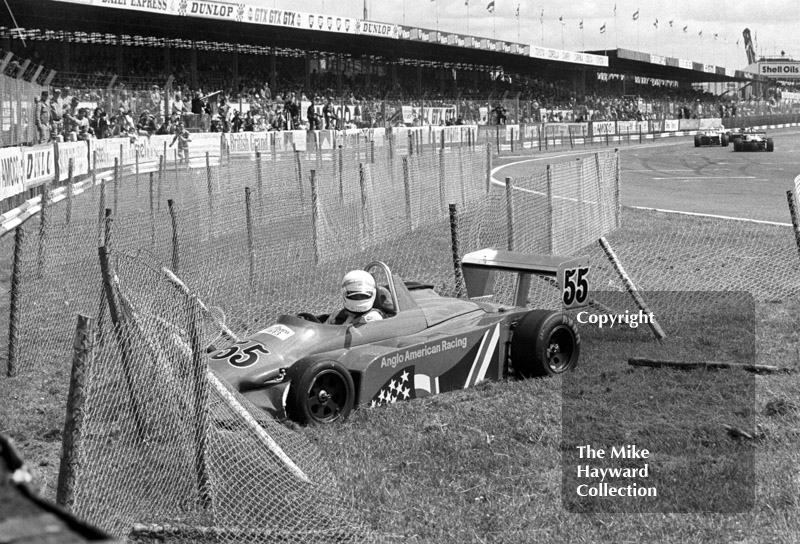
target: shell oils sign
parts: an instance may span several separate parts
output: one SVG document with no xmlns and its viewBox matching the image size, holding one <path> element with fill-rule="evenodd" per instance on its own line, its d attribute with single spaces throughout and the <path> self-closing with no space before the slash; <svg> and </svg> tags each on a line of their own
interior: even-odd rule
<svg viewBox="0 0 800 544">
<path fill-rule="evenodd" d="M 763 76 L 778 79 L 800 79 L 800 62 L 763 62 L 759 64 L 758 73 Z"/>
</svg>

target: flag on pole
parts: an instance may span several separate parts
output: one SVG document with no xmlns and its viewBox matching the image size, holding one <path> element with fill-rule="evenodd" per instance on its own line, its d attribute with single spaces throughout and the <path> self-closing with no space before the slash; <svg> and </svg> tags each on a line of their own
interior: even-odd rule
<svg viewBox="0 0 800 544">
<path fill-rule="evenodd" d="M 516 11 L 516 18 L 519 19 L 520 11 L 520 4 L 518 4 Z"/>
<path fill-rule="evenodd" d="M 487 5 L 487 8 L 486 8 L 488 12 L 493 13 L 495 9 L 495 1 L 493 0 Z"/>
<path fill-rule="evenodd" d="M 584 27 L 584 23 L 582 19 L 579 24 L 579 29 L 581 29 L 581 31 Z"/>
<path fill-rule="evenodd" d="M 615 3 L 614 5 L 614 15 L 616 18 L 617 11 L 617 7 Z"/>
<path fill-rule="evenodd" d="M 634 20 L 638 20 L 639 16 L 639 10 L 637 9 L 633 14 L 632 19 Z"/>
<path fill-rule="evenodd" d="M 699 31 L 698 35 L 701 37 L 702 37 L 703 31 L 701 31 L 703 30 Z"/>
<path fill-rule="evenodd" d="M 686 33 L 688 30 L 688 25 L 686 26 L 684 26 L 682 30 L 684 31 L 682 32 Z"/>
<path fill-rule="evenodd" d="M 718 38 L 718 33 L 714 33 L 713 38 L 714 36 L 714 40 L 717 40 Z"/>
<path fill-rule="evenodd" d="M 544 13 L 544 9 L 541 10 L 540 19 L 540 23 L 543 24 Z"/>
<path fill-rule="evenodd" d="M 653 25 L 657 30 L 658 28 L 658 19 L 656 18 L 653 24 Z"/>
<path fill-rule="evenodd" d="M 600 32 L 601 34 L 605 33 L 606 29 L 606 23 L 603 23 L 600 28 Z"/>
<path fill-rule="evenodd" d="M 674 20 L 670 20 L 669 23 L 670 28 L 674 27 L 673 26 L 673 24 Z"/>
</svg>

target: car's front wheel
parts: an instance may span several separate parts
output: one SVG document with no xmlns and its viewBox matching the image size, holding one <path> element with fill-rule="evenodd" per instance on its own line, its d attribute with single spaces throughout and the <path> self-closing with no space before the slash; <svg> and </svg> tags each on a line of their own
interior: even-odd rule
<svg viewBox="0 0 800 544">
<path fill-rule="evenodd" d="M 766 150 L 769 152 L 773 152 L 774 150 L 774 143 L 772 139 L 770 138 L 766 140 Z"/>
<path fill-rule="evenodd" d="M 580 339 L 576 324 L 569 316 L 561 312 L 545 310 L 533 310 L 522 317 L 514 329 L 510 347 L 510 359 L 514 370 L 523 377 L 550 376 L 564 373 L 575 368 L 578 362 L 580 349 Z"/>
<path fill-rule="evenodd" d="M 355 386 L 351 375 L 341 363 L 331 360 L 319 360 L 317 361 L 301 361 L 292 366 L 289 371 L 291 378 L 286 404 L 287 416 L 300 424 L 326 424 L 344 420 L 353 409 L 355 396 Z"/>
</svg>

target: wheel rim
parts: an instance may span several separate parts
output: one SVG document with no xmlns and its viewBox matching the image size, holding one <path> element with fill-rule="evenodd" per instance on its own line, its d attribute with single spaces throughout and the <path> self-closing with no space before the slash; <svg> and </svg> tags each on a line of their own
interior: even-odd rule
<svg viewBox="0 0 800 544">
<path fill-rule="evenodd" d="M 309 388 L 306 400 L 309 415 L 317 422 L 330 422 L 338 419 L 347 401 L 347 385 L 343 377 L 336 370 L 327 370 L 320 373 L 314 380 Z"/>
<path fill-rule="evenodd" d="M 551 371 L 555 374 L 563 372 L 569 369 L 570 364 L 574 350 L 574 341 L 572 333 L 568 327 L 560 326 L 553 330 L 547 342 L 546 355 L 547 364 Z"/>
</svg>

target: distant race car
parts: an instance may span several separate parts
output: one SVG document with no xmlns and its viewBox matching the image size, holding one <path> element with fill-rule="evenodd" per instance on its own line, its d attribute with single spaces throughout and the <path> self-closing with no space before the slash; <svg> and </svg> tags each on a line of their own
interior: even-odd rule
<svg viewBox="0 0 800 544">
<path fill-rule="evenodd" d="M 736 135 L 733 138 L 733 151 L 760 151 L 764 150 L 770 152 L 774 151 L 774 146 L 773 139 L 768 137 L 765 131 L 748 130 Z"/>
<path fill-rule="evenodd" d="M 345 419 L 355 406 L 377 406 L 434 394 L 471 387 L 485 380 L 496 380 L 512 375 L 527 377 L 557 375 L 575 368 L 579 359 L 580 339 L 575 322 L 561 311 L 540 310 L 441 296 L 429 285 L 403 281 L 383 262 L 375 261 L 364 267 L 377 279 L 378 291 L 375 304 L 388 316 L 384 319 L 357 325 L 323 324 L 327 317 L 308 314 L 283 315 L 274 324 L 227 348 L 211 352 L 210 367 L 258 407 L 280 419 L 289 418 L 302 424 L 330 423 Z M 587 282 L 582 297 L 588 293 Z"/>
<path fill-rule="evenodd" d="M 718 145 L 725 147 L 729 146 L 729 137 L 727 129 L 721 127 L 702 130 L 694 136 L 694 147 Z"/>
</svg>

